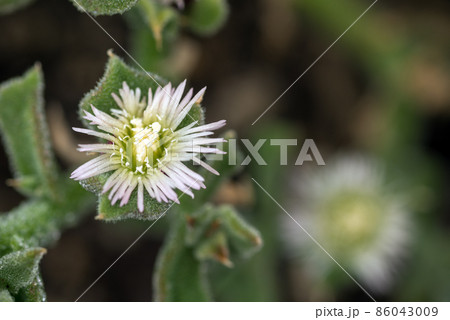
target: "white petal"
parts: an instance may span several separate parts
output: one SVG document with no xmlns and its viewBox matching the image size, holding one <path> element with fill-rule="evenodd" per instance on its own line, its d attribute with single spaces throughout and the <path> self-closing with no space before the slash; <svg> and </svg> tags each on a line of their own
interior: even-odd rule
<svg viewBox="0 0 450 320">
<path fill-rule="evenodd" d="M 144 203 L 143 196 L 144 198 L 143 191 L 143 184 L 141 180 L 139 180 L 138 183 L 138 184 L 137 203 L 139 212 L 143 212 L 144 210 Z"/>
<path fill-rule="evenodd" d="M 109 134 L 107 134 L 103 133 L 88 129 L 80 128 L 73 127 L 72 129 L 77 132 L 82 133 L 89 135 L 98 137 L 115 143 L 118 144 L 120 144 L 119 140 L 115 137 Z"/>
<path fill-rule="evenodd" d="M 206 91 L 206 87 L 205 87 L 197 93 L 197 95 L 193 98 L 191 100 L 177 115 L 174 120 L 170 125 L 173 129 L 177 128 L 178 126 L 183 120 L 191 109 L 194 104 L 203 96 L 205 91 Z"/>
<path fill-rule="evenodd" d="M 193 160 L 194 162 L 199 164 L 207 170 L 216 175 L 221 175 L 218 172 L 206 163 L 203 161 L 195 157 L 193 157 Z"/>
</svg>

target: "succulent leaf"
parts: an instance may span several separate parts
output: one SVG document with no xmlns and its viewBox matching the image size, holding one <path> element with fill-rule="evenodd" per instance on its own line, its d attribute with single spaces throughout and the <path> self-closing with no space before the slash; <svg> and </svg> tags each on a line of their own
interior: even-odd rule
<svg viewBox="0 0 450 320">
<path fill-rule="evenodd" d="M 109 15 L 120 14 L 132 8 L 136 4 L 138 0 L 110 0 L 106 1 L 100 0 L 71 0 L 74 4 L 80 11 L 84 12 L 86 11 L 95 16 L 100 15 Z"/>
<path fill-rule="evenodd" d="M 20 191 L 30 196 L 47 196 L 55 198 L 57 194 L 55 185 L 56 175 L 56 169 L 43 109 L 43 78 L 40 67 L 36 65 L 21 77 L 7 81 L 0 86 L 0 126 L 15 178 L 9 183 Z"/>
<path fill-rule="evenodd" d="M 0 281 L 6 284 L 9 290 L 13 295 L 19 293 L 20 289 L 28 287 L 34 282 L 38 275 L 39 269 L 39 263 L 41 259 L 46 252 L 45 248 L 32 248 L 8 254 L 0 258 Z"/>
</svg>

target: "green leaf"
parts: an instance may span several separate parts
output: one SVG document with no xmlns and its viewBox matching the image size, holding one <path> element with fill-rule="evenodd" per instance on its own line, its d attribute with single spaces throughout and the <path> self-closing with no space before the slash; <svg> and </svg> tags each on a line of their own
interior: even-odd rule
<svg viewBox="0 0 450 320">
<path fill-rule="evenodd" d="M 6 285 L 0 283 L 0 302 L 15 302 L 15 300 L 13 296 L 10 293 L 6 287 Z"/>
<path fill-rule="evenodd" d="M 213 206 L 209 204 L 205 204 L 205 205 L 198 209 L 191 215 L 186 216 L 187 223 L 187 227 L 186 232 L 185 241 L 188 246 L 193 246 L 199 242 L 204 234 L 206 233 L 208 228 L 213 224 L 214 219 L 216 219 L 215 211 Z"/>
<path fill-rule="evenodd" d="M 145 23 L 148 26 L 152 33 L 156 43 L 156 47 L 158 50 L 162 50 L 164 40 L 163 37 L 166 27 L 173 27 L 170 29 L 176 29 L 178 14 L 173 8 L 165 6 L 161 4 L 156 1 L 150 0 L 141 0 L 137 8 L 138 8 Z M 173 34 L 177 31 L 172 30 Z"/>
<path fill-rule="evenodd" d="M 98 209 L 98 215 L 95 219 L 107 221 L 118 221 L 127 219 L 150 220 L 155 220 L 162 216 L 171 207 L 171 203 L 161 203 L 147 195 L 144 196 L 144 212 L 139 212 L 137 208 L 137 190 L 135 190 L 131 196 L 127 204 L 121 207 L 118 204 L 112 205 L 107 195 L 100 195 Z"/>
<path fill-rule="evenodd" d="M 166 59 L 171 53 L 173 49 L 175 41 L 178 37 L 180 21 L 178 12 L 175 9 L 166 7 L 166 10 L 170 10 L 172 14 L 165 17 L 160 25 L 160 31 L 149 23 L 152 21 L 152 13 L 147 13 L 145 7 L 147 3 L 156 4 L 153 0 L 147 0 L 145 1 L 140 1 L 138 5 L 124 15 L 130 31 L 129 47 L 134 58 L 146 69 L 158 73 L 176 78 L 176 73 L 170 66 L 170 59 Z"/>
<path fill-rule="evenodd" d="M 120 14 L 132 8 L 136 4 L 138 0 L 107 0 L 109 1 L 101 0 L 71 0 L 78 9 L 83 12 L 87 11 L 88 12 L 95 16 L 100 15 L 109 15 Z"/>
<path fill-rule="evenodd" d="M 228 244 L 227 237 L 224 232 L 218 231 L 211 236 L 202 240 L 196 247 L 194 251 L 195 257 L 200 261 L 209 260 L 213 260 L 218 262 L 228 267 L 232 267 L 233 265 L 229 258 L 230 254 Z"/>
<path fill-rule="evenodd" d="M 33 2 L 35 0 L 0 0 L 0 14 L 7 14 L 19 9 L 20 9 Z"/>
<path fill-rule="evenodd" d="M 95 203 L 95 198 L 84 190 L 77 182 L 64 177 L 63 182 L 59 187 L 62 197 L 64 201 L 51 203 L 46 199 L 37 199 L 25 202 L 7 214 L 0 215 L 0 256 L 16 251 L 31 247 L 35 247 L 48 246 L 58 239 L 61 230 L 72 226 L 84 216 Z"/>
<path fill-rule="evenodd" d="M 35 196 L 48 196 L 55 198 L 57 194 L 55 185 L 56 175 L 56 169 L 43 109 L 43 79 L 40 66 L 36 65 L 22 77 L 13 79 L 0 85 L 0 127 L 14 173 L 15 179 L 11 184 L 26 195 Z"/>
<path fill-rule="evenodd" d="M 262 248 L 262 239 L 259 231 L 246 222 L 233 207 L 225 205 L 226 206 L 214 207 L 207 204 L 199 210 L 190 215 L 186 215 L 187 227 L 185 241 L 187 245 L 195 248 L 196 257 L 200 260 L 215 260 L 227 266 L 231 266 L 230 254 L 237 257 L 248 258 Z M 229 250 L 229 244 L 232 250 Z"/>
<path fill-rule="evenodd" d="M 0 280 L 7 285 L 9 290 L 13 295 L 18 293 L 20 289 L 25 288 L 33 284 L 38 276 L 39 268 L 39 263 L 41 259 L 46 252 L 45 248 L 32 248 L 8 254 L 0 258 Z"/>
<path fill-rule="evenodd" d="M 229 9 L 228 5 L 227 0 L 197 0 L 192 4 L 188 13 L 188 23 L 191 29 L 197 33 L 205 35 L 209 35 L 215 32 L 222 27 L 228 17 Z"/>
<path fill-rule="evenodd" d="M 262 241 L 262 237 L 259 231 L 244 220 L 234 208 L 230 206 L 222 206 L 218 208 L 220 218 L 223 219 L 223 224 L 230 242 L 234 249 L 243 257 L 249 257 L 261 249 L 263 244 Z"/>
<path fill-rule="evenodd" d="M 156 265 L 156 271 L 154 275 L 153 282 L 155 297 L 155 301 L 208 301 L 211 299 L 206 281 L 206 274 L 205 265 L 196 259 L 192 249 L 185 246 L 184 241 L 186 229 L 186 224 L 182 217 L 176 217 L 172 224 L 171 232 L 167 238 L 163 248 L 159 254 Z"/>
<path fill-rule="evenodd" d="M 46 300 L 46 295 L 42 279 L 42 278 L 38 273 L 38 276 L 33 280 L 31 284 L 24 288 L 20 289 L 20 290 L 16 297 L 16 301 L 27 302 L 45 302 Z"/>
</svg>

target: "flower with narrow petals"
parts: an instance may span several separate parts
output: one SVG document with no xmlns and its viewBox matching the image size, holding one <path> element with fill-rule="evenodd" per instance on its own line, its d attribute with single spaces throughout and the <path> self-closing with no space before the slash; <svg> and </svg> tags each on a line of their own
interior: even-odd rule
<svg viewBox="0 0 450 320">
<path fill-rule="evenodd" d="M 293 218 L 304 227 L 323 248 L 320 247 L 291 220 L 286 220 L 284 226 L 286 241 L 293 252 L 300 252 L 307 271 L 316 279 L 336 279 L 336 275 L 342 275 L 341 279 L 349 280 L 336 261 L 351 274 L 373 290 L 382 291 L 388 288 L 392 281 L 395 267 L 405 252 L 410 239 L 411 227 L 408 211 L 404 202 L 398 194 L 393 193 L 381 169 L 374 161 L 359 156 L 344 156 L 332 161 L 325 167 L 318 168 L 301 177 L 296 177 L 295 188 L 298 192 L 295 202 L 295 207 L 291 210 Z M 332 260 L 323 250 L 324 248 L 333 258 Z"/>
<path fill-rule="evenodd" d="M 99 129 L 72 128 L 78 132 L 104 139 L 108 143 L 84 144 L 79 145 L 79 151 L 99 154 L 97 157 L 85 163 L 72 173 L 71 178 L 80 181 L 106 173 L 110 174 L 103 186 L 102 193 L 109 193 L 108 197 L 113 205 L 120 200 L 120 206 L 127 204 L 133 191 L 137 189 L 137 207 L 140 212 L 144 211 L 144 193 L 160 202 L 179 202 L 176 189 L 193 197 L 192 189 L 198 190 L 205 187 L 203 177 L 186 166 L 185 162 L 191 160 L 217 175 L 219 173 L 199 158 L 202 154 L 211 153 L 219 154 L 224 153 L 211 145 L 225 141 L 221 138 L 209 138 L 213 131 L 225 125 L 225 120 L 199 126 L 198 121 L 192 121 L 189 125 L 180 126 L 195 103 L 200 102 L 204 94 L 206 87 L 194 96 L 192 88 L 183 98 L 186 80 L 176 88 L 172 88 L 170 83 L 163 88 L 159 87 L 154 94 L 150 88 L 147 97 L 141 97 L 141 89 L 132 90 L 125 82 L 119 92 L 120 97 L 113 93 L 112 97 L 119 108 L 111 110 L 111 115 L 101 111 L 91 104 L 92 112 L 84 111 L 84 118 Z"/>
</svg>

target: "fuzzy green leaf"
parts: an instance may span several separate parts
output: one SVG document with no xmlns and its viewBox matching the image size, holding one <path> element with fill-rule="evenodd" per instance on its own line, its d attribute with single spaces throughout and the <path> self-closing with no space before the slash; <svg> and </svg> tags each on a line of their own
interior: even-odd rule
<svg viewBox="0 0 450 320">
<path fill-rule="evenodd" d="M 194 255 L 199 261 L 210 260 L 216 261 L 228 267 L 232 267 L 233 265 L 229 258 L 229 251 L 228 240 L 226 234 L 222 231 L 218 231 L 212 235 L 202 240 L 196 247 L 194 251 Z"/>
<path fill-rule="evenodd" d="M 5 284 L 0 284 L 0 302 L 15 302 L 15 300 L 14 298 L 7 289 Z"/>
<path fill-rule="evenodd" d="M 0 0 L 0 14 L 7 14 L 26 6 L 27 5 L 33 2 L 35 0 Z"/>
<path fill-rule="evenodd" d="M 42 279 L 40 275 L 38 273 L 38 275 L 31 283 L 31 284 L 24 288 L 20 289 L 19 293 L 17 295 L 15 300 L 17 301 L 26 302 L 45 302 L 46 300 L 46 295 Z"/>
<path fill-rule="evenodd" d="M 18 293 L 20 289 L 30 286 L 38 276 L 39 268 L 39 263 L 41 259 L 46 252 L 46 250 L 42 248 L 31 248 L 16 252 L 11 253 L 0 258 L 0 281 L 7 284 L 9 290 L 13 295 Z"/>
<path fill-rule="evenodd" d="M 95 16 L 100 15 L 109 15 L 120 14 L 132 8 L 136 4 L 138 0 L 110 0 L 106 1 L 102 0 L 71 0 L 74 4 L 80 11 L 84 12 L 86 11 Z"/>
<path fill-rule="evenodd" d="M 165 6 L 158 2 L 153 0 L 140 0 L 138 7 L 139 11 L 146 25 L 152 33 L 156 43 L 156 49 L 159 51 L 163 49 L 163 45 L 164 41 L 163 36 L 165 32 L 166 27 L 169 27 L 171 29 L 176 29 L 178 14 L 173 8 Z"/>
<path fill-rule="evenodd" d="M 206 205 L 193 214 L 187 216 L 187 228 L 185 240 L 186 244 L 195 248 L 196 257 L 200 260 L 207 260 L 211 259 L 216 260 L 227 266 L 231 265 L 229 259 L 231 254 L 246 258 L 250 256 L 262 248 L 262 239 L 260 233 L 243 219 L 233 207 L 227 206 L 214 207 L 210 205 Z M 229 252 L 228 246 L 230 245 L 232 252 Z"/>
<path fill-rule="evenodd" d="M 192 30 L 200 34 L 209 35 L 217 31 L 221 27 L 222 27 L 226 20 L 227 19 L 229 10 L 227 0 L 198 0 L 192 3 L 190 10 L 188 12 L 188 23 Z"/>
<path fill-rule="evenodd" d="M 193 246 L 199 242 L 204 234 L 206 233 L 208 228 L 213 224 L 213 220 L 216 219 L 215 211 L 213 206 L 209 204 L 206 204 L 197 210 L 191 215 L 187 215 L 187 228 L 186 232 L 185 241 L 188 246 Z"/>
<path fill-rule="evenodd" d="M 51 203 L 45 199 L 37 199 L 23 203 L 8 214 L 0 215 L 0 256 L 27 248 L 45 246 L 52 244 L 59 236 L 62 229 L 67 228 L 74 225 L 95 203 L 95 199 L 75 182 L 65 177 L 64 184 L 59 186 L 63 201 Z"/>
<path fill-rule="evenodd" d="M 144 196 L 144 212 L 139 212 L 137 208 L 137 191 L 135 190 L 131 196 L 127 204 L 121 207 L 118 204 L 112 205 L 107 195 L 101 195 L 99 199 L 98 215 L 95 219 L 107 221 L 116 221 L 128 219 L 149 220 L 156 220 L 166 212 L 170 208 L 171 204 L 159 202 L 149 196 Z"/>
<path fill-rule="evenodd" d="M 50 196 L 54 198 L 56 194 L 55 182 L 56 178 L 56 170 L 43 109 L 43 79 L 40 67 L 36 65 L 22 77 L 13 79 L 0 86 L 0 127 L 3 134 L 4 143 L 9 155 L 11 165 L 15 174 L 15 179 L 12 183 L 19 191 L 32 196 Z"/>
<path fill-rule="evenodd" d="M 153 283 L 156 301 L 194 301 L 198 302 L 211 300 L 206 282 L 206 272 L 205 267 L 202 262 L 198 261 L 194 256 L 193 249 L 185 246 L 184 241 L 186 229 L 186 222 L 178 216 L 172 225 L 171 232 L 167 238 L 163 248 L 159 254 L 156 265 L 156 271 L 153 279 Z"/>
<path fill-rule="evenodd" d="M 233 247 L 241 256 L 249 257 L 262 248 L 262 238 L 259 231 L 244 220 L 232 206 L 222 206 L 218 208 L 220 218 L 223 219 L 223 224 L 228 236 L 230 242 Z"/>
</svg>

